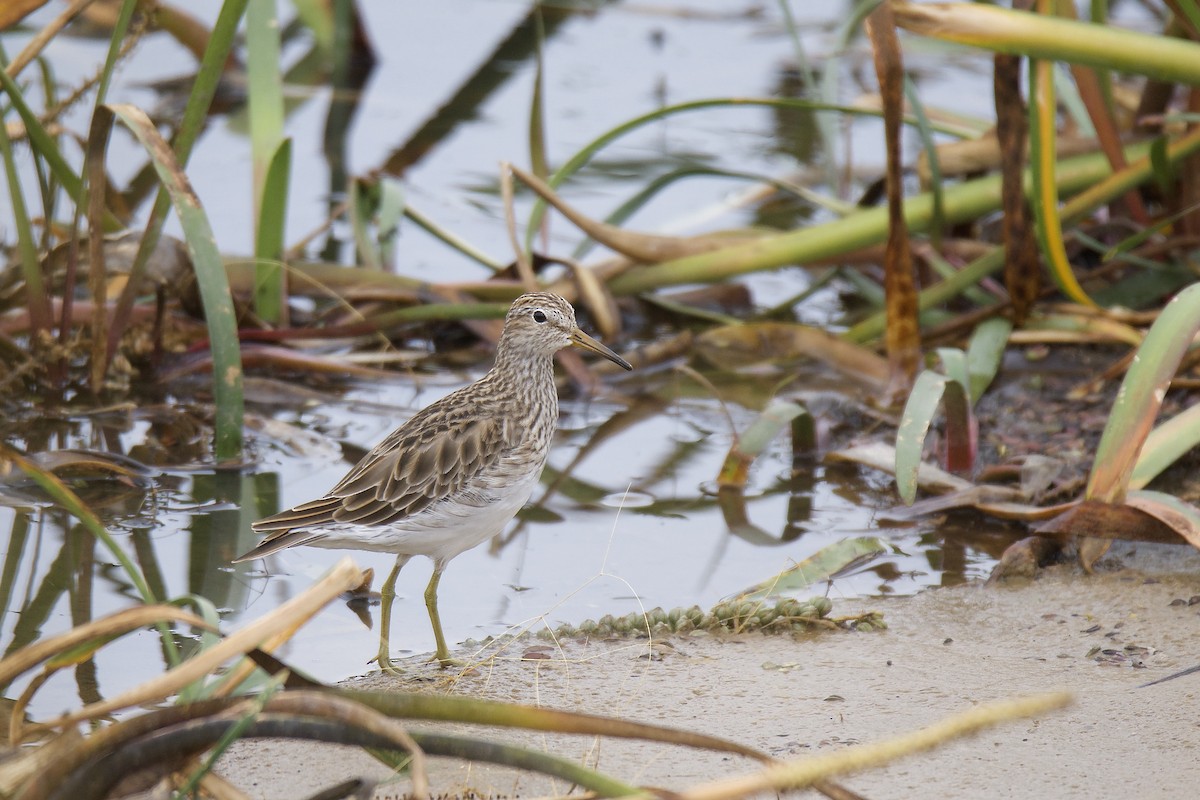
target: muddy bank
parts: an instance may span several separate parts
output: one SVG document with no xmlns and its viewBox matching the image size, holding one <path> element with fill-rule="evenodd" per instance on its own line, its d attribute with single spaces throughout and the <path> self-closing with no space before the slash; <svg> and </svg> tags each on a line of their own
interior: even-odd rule
<svg viewBox="0 0 1200 800">
<path fill-rule="evenodd" d="M 432 691 L 431 680 L 456 693 L 623 716 L 723 736 L 790 759 L 873 741 L 921 726 L 981 702 L 1041 691 L 1068 689 L 1077 697 L 1072 707 L 1040 719 L 1011 723 L 937 751 L 842 780 L 846 786 L 871 798 L 924 796 L 1085 798 L 1115 793 L 1160 798 L 1192 798 L 1200 779 L 1200 673 L 1143 689 L 1139 685 L 1200 662 L 1200 556 L 1184 547 L 1142 547 L 1105 559 L 1102 574 L 1086 577 L 1073 566 L 1055 567 L 1023 585 L 988 589 L 975 585 L 927 591 L 915 597 L 838 602 L 834 613 L 883 610 L 890 630 L 868 634 L 831 632 L 801 636 L 689 636 L 654 642 L 565 643 L 554 649 L 531 639 L 481 662 L 473 672 L 448 681 L 420 663 L 412 664 L 413 684 Z M 346 749 L 271 741 L 238 744 L 221 764 L 222 772 L 255 798 L 300 798 L 350 776 L 386 779 L 387 771 L 366 755 Z M 676 789 L 754 769 L 747 759 L 642 743 L 503 732 L 496 735 L 579 759 L 624 780 Z M 434 792 L 455 795 L 471 790 L 484 795 L 557 795 L 570 787 L 493 768 L 435 761 L 431 776 Z M 348 682 L 362 688 L 400 688 L 407 682 L 374 675 Z M 402 780 L 380 786 L 376 798 L 401 797 L 410 786 Z"/>
</svg>

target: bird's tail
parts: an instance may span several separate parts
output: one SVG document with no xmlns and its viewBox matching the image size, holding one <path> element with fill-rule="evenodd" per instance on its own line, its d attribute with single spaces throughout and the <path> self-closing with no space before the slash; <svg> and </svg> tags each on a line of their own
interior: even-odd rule
<svg viewBox="0 0 1200 800">
<path fill-rule="evenodd" d="M 262 558 L 291 547 L 307 544 L 322 538 L 321 534 L 308 530 L 294 530 L 275 533 L 269 536 L 256 547 L 231 561 L 235 564 Z"/>
</svg>

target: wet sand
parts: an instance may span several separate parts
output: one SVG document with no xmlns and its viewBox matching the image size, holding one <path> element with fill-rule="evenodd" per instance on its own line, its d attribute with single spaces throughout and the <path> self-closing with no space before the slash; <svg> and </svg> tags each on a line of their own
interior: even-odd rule
<svg viewBox="0 0 1200 800">
<path fill-rule="evenodd" d="M 1056 566 L 1019 585 L 986 588 L 980 585 L 930 590 L 914 597 L 835 601 L 834 615 L 882 610 L 890 629 L 871 633 L 831 631 L 808 635 L 690 635 L 650 643 L 644 639 L 547 647 L 541 640 L 523 640 L 452 681 L 423 663 L 411 662 L 412 681 L 372 675 L 347 682 L 347 686 L 375 689 L 413 687 L 618 716 L 721 736 L 786 759 L 829 752 L 907 732 L 984 702 L 1065 688 L 1075 694 L 1072 706 L 1039 718 L 1007 723 L 978 735 L 879 769 L 840 778 L 845 786 L 870 798 L 926 797 L 993 798 L 1129 796 L 1192 799 L 1200 792 L 1200 673 L 1142 689 L 1139 685 L 1200 663 L 1200 555 L 1185 547 L 1142 547 L 1102 561 L 1099 575 L 1085 576 L 1074 566 Z M 238 743 L 218 769 L 255 799 L 298 798 L 357 775 L 381 781 L 376 798 L 401 798 L 411 786 L 359 751 L 304 743 L 263 741 Z M 640 742 L 487 729 L 489 735 L 577 759 L 624 781 L 681 790 L 700 783 L 755 770 L 755 762 L 739 757 Z M 435 795 L 531 796 L 565 794 L 566 784 L 491 767 L 436 759 L 429 774 Z"/>
</svg>

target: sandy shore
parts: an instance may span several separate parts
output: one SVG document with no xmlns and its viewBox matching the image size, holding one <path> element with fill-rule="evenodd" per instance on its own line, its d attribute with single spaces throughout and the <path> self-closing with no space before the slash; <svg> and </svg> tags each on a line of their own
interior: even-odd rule
<svg viewBox="0 0 1200 800">
<path fill-rule="evenodd" d="M 903 733 L 987 701 L 1066 688 L 1074 694 L 1074 705 L 1041 718 L 1006 724 L 960 742 L 879 769 L 841 778 L 843 785 L 868 797 L 1077 798 L 1116 796 L 1193 799 L 1200 791 L 1200 673 L 1142 689 L 1138 685 L 1200 663 L 1200 556 L 1183 547 L 1143 548 L 1106 560 L 1103 573 L 1087 577 L 1071 566 L 1055 567 L 1021 586 L 938 588 L 910 598 L 836 602 L 835 615 L 871 609 L 883 611 L 890 630 L 871 633 L 828 632 L 798 636 L 681 636 L 650 645 L 646 640 L 545 647 L 540 640 L 518 645 L 453 680 L 415 663 L 412 681 L 371 676 L 347 682 L 349 686 L 376 689 L 406 686 L 619 716 L 726 737 L 785 759 L 825 753 Z M 262 741 L 239 743 L 218 769 L 255 799 L 300 798 L 352 776 L 381 781 L 376 798 L 401 798 L 410 787 L 406 779 L 387 782 L 388 770 L 360 751 L 302 743 Z M 679 789 L 756 769 L 754 762 L 739 757 L 638 742 L 490 731 L 497 738 L 548 749 L 630 782 Z M 432 790 L 440 795 L 529 796 L 563 794 L 568 785 L 490 767 L 435 760 L 431 772 Z"/>
</svg>

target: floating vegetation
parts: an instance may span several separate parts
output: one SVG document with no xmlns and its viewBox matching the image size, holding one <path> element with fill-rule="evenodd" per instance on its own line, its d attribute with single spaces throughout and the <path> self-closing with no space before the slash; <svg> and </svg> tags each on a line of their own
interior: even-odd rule
<svg viewBox="0 0 1200 800">
<path fill-rule="evenodd" d="M 805 632 L 822 629 L 845 629 L 865 632 L 887 629 L 881 612 L 866 612 L 857 616 L 830 618 L 833 602 L 824 596 L 805 600 L 783 598 L 771 604 L 761 601 L 737 600 L 720 602 L 707 612 L 696 606 L 666 610 L 658 607 L 644 613 L 633 612 L 622 616 L 605 615 L 598 620 L 586 620 L 577 626 L 564 624 L 552 629 L 543 629 L 536 634 L 541 639 L 578 638 L 595 639 L 618 638 L 652 638 L 701 632 L 715 633 L 722 632 L 740 633 L 757 632 L 772 634 Z"/>
</svg>

